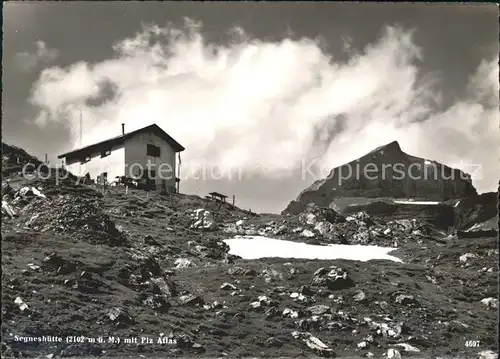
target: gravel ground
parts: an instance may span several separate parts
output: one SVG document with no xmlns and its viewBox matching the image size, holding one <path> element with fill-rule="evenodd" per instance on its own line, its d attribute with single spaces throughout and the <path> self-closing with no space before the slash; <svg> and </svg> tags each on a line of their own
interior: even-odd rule
<svg viewBox="0 0 500 359">
<path fill-rule="evenodd" d="M 2 214 L 2 357 L 61 357 L 88 358 L 97 356 L 118 358 L 213 357 L 243 358 L 358 357 L 383 357 L 387 354 L 415 358 L 479 358 L 478 352 L 497 349 L 497 309 L 481 302 L 486 298 L 497 298 L 498 278 L 498 237 L 461 238 L 426 225 L 385 221 L 366 217 L 328 218 L 333 224 L 328 234 L 305 238 L 294 228 L 309 228 L 304 216 L 254 215 L 228 205 L 218 209 L 209 207 L 211 219 L 218 226 L 207 230 L 196 228 L 194 210 L 206 205 L 200 197 L 180 195 L 165 197 L 156 194 L 147 202 L 143 191 L 131 191 L 126 197 L 122 189 L 112 188 L 104 196 L 85 186 L 58 186 L 42 181 L 18 184 L 39 186 L 48 198 L 32 197 L 11 202 L 19 215 L 13 219 Z M 275 258 L 244 260 L 228 254 L 229 249 L 221 240 L 241 231 L 261 231 L 273 237 L 318 244 L 348 242 L 353 243 L 388 244 L 398 241 L 398 249 L 392 253 L 405 263 L 376 260 L 365 262 L 342 260 L 295 260 Z M 15 339 L 15 335 L 28 337 L 55 336 L 63 338 L 61 343 L 24 343 Z M 311 210 L 318 222 L 331 215 L 317 208 Z M 103 338 L 103 342 L 77 342 L 81 338 Z M 110 341 L 109 337 L 120 338 L 120 343 Z M 140 343 L 146 336 L 154 342 Z M 380 235 L 389 226 L 392 233 Z M 242 218 L 245 224 L 235 225 Z"/>
</svg>

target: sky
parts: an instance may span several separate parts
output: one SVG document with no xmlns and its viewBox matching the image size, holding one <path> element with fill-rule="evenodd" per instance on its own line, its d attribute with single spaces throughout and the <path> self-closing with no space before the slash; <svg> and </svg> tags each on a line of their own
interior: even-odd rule
<svg viewBox="0 0 500 359">
<path fill-rule="evenodd" d="M 42 159 L 47 152 L 49 161 L 57 163 L 57 155 L 80 146 L 80 112 L 83 119 L 83 146 L 121 134 L 121 122 L 127 132 L 156 123 L 186 148 L 182 155 L 181 192 L 204 195 L 214 190 L 236 198 L 236 205 L 259 212 L 280 212 L 299 192 L 337 166 L 357 158 L 379 146 L 397 140 L 405 153 L 434 160 L 470 173 L 479 192 L 495 191 L 499 182 L 498 20 L 497 5 L 344 3 L 292 3 L 86 2 L 9 2 L 4 4 L 3 99 L 2 141 L 19 146 Z"/>
</svg>

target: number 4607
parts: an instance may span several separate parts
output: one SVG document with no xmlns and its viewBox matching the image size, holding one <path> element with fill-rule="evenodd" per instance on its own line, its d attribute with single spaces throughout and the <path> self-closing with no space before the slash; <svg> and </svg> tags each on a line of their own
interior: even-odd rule
<svg viewBox="0 0 500 359">
<path fill-rule="evenodd" d="M 477 341 L 469 340 L 465 342 L 465 346 L 468 347 L 479 347 L 480 345 L 480 341 Z"/>
</svg>

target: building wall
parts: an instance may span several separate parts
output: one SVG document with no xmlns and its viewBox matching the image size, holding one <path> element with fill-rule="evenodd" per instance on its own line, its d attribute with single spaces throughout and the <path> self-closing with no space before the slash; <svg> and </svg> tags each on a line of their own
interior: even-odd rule
<svg viewBox="0 0 500 359">
<path fill-rule="evenodd" d="M 127 140 L 125 144 L 125 169 L 126 175 L 131 177 L 140 175 L 140 168 L 145 169 L 149 167 L 156 170 L 156 182 L 157 189 L 161 189 L 165 185 L 166 187 L 175 188 L 176 164 L 176 154 L 169 144 L 153 133 L 141 133 Z M 155 145 L 161 149 L 160 157 L 147 156 L 147 144 Z M 162 179 L 165 180 L 164 185 Z"/>
<path fill-rule="evenodd" d="M 122 144 L 121 146 L 113 147 L 110 155 L 100 159 L 101 152 L 92 154 L 90 161 L 81 165 L 81 168 L 79 162 L 73 163 L 66 163 L 66 168 L 72 173 L 76 175 L 83 176 L 87 173 L 90 173 L 91 179 L 96 180 L 98 175 L 104 172 L 107 172 L 107 181 L 112 182 L 116 180 L 116 176 L 121 176 L 125 175 L 125 169 L 124 165 L 125 157 L 125 150 Z"/>
</svg>

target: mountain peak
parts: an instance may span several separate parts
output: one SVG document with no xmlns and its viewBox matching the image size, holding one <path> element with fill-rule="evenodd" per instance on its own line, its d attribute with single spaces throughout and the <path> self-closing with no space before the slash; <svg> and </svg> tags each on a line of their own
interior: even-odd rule
<svg viewBox="0 0 500 359">
<path fill-rule="evenodd" d="M 398 142 L 398 141 L 395 140 L 385 145 L 380 146 L 370 152 L 371 153 L 377 152 L 380 151 L 398 152 L 402 152 L 401 148 Z"/>
<path fill-rule="evenodd" d="M 401 148 L 398 142 L 399 141 L 393 141 L 384 146 L 384 148 L 391 149 L 399 149 L 397 150 L 401 151 Z"/>
<path fill-rule="evenodd" d="M 444 201 L 455 198 L 463 198 L 476 195 L 477 191 L 464 173 L 458 170 L 450 169 L 445 165 L 432 161 L 437 168 L 432 175 L 422 166 L 430 161 L 410 155 L 402 151 L 398 141 L 392 141 L 373 150 L 358 159 L 332 169 L 327 177 L 316 181 L 300 193 L 296 201 L 292 203 L 296 208 L 295 203 L 306 205 L 311 202 L 326 207 L 340 198 L 408 198 L 432 201 Z M 443 175 L 446 173 L 455 173 L 452 175 Z M 291 207 L 284 211 L 293 211 Z M 444 174 L 438 177 L 439 173 Z"/>
</svg>

